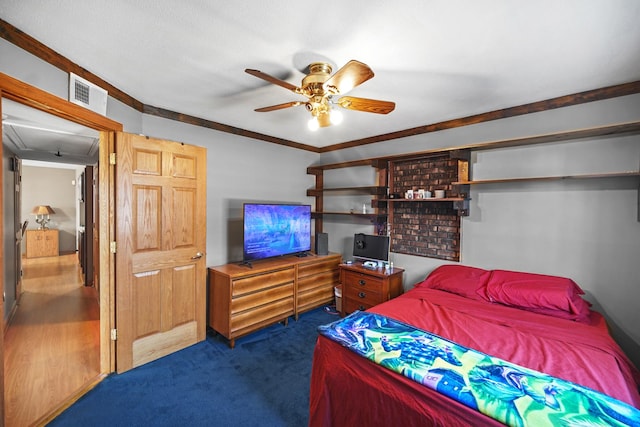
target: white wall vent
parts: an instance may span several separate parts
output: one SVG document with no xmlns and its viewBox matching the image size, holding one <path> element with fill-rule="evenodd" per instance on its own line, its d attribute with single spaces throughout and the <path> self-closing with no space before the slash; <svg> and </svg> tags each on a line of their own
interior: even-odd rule
<svg viewBox="0 0 640 427">
<path fill-rule="evenodd" d="M 70 72 L 69 95 L 69 101 L 82 106 L 100 114 L 106 116 L 107 98 L 108 94 L 107 91 L 92 83 Z"/>
</svg>

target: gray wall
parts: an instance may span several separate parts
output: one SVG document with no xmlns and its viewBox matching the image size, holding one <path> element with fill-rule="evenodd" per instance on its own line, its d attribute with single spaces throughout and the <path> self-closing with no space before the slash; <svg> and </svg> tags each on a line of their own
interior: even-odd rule
<svg viewBox="0 0 640 427">
<path fill-rule="evenodd" d="M 548 183 L 506 184 L 472 188 L 471 214 L 462 221 L 462 263 L 488 268 L 502 268 L 561 275 L 573 278 L 587 291 L 589 299 L 607 316 L 615 337 L 636 364 L 640 366 L 640 314 L 636 308 L 640 297 L 640 276 L 637 265 L 640 254 L 640 224 L 637 220 L 638 184 L 615 179 Z M 311 165 L 425 150 L 640 119 L 640 95 L 626 97 L 506 119 L 319 155 L 141 114 L 109 98 L 108 116 L 122 123 L 126 131 L 207 147 L 207 263 L 212 266 L 239 259 L 241 205 L 245 201 L 280 201 L 313 202 L 304 195 L 314 182 L 305 169 Z M 473 155 L 472 174 L 477 178 L 599 172 L 638 169 L 640 161 L 638 154 L 639 136 L 596 139 L 574 143 L 499 150 Z M 0 71 L 49 91 L 63 98 L 67 97 L 67 75 L 0 39 Z M 325 229 L 329 234 L 330 250 L 351 256 L 351 238 L 355 232 L 372 232 L 372 226 L 365 221 L 348 222 L 325 219 Z M 407 288 L 424 277 L 442 261 L 420 257 L 392 254 L 393 263 L 406 269 L 405 284 Z M 327 175 L 327 186 L 333 180 L 342 186 L 370 184 L 373 175 L 368 167 Z M 330 202 L 345 206 L 361 206 L 361 200 L 344 199 Z"/>
<path fill-rule="evenodd" d="M 35 216 L 31 213 L 33 208 L 38 205 L 50 205 L 56 213 L 50 216 L 49 229 L 59 229 L 59 252 L 62 254 L 75 252 L 77 248 L 77 204 L 76 173 L 74 169 L 41 166 L 31 166 L 23 165 L 22 172 L 22 202 L 21 211 L 22 221 L 29 220 L 28 229 L 36 229 L 40 226 L 35 222 Z M 23 245 L 23 253 L 27 246 Z"/>
</svg>

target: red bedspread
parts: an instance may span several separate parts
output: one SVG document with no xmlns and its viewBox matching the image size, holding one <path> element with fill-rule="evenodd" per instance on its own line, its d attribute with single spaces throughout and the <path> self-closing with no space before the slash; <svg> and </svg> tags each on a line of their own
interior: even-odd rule
<svg viewBox="0 0 640 427">
<path fill-rule="evenodd" d="M 592 388 L 639 408 L 640 396 L 638 392 L 639 374 L 610 336 L 602 316 L 592 311 L 591 325 L 565 320 L 487 302 L 471 300 L 454 294 L 427 288 L 417 287 L 397 298 L 375 307 L 371 311 L 411 324 L 466 346 L 517 364 Z M 366 360 L 326 338 L 319 336 L 314 354 L 310 398 L 310 426 L 399 425 L 408 426 L 443 425 L 502 425 L 495 421 L 425 387 Z"/>
</svg>

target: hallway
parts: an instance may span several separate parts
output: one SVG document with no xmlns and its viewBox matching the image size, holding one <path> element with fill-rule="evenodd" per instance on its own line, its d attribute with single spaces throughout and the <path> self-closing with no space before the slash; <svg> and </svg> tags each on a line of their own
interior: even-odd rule
<svg viewBox="0 0 640 427">
<path fill-rule="evenodd" d="M 83 286 L 81 273 L 76 254 L 23 260 L 23 292 L 16 312 L 5 335 L 5 426 L 10 427 L 29 426 L 43 422 L 70 398 L 96 380 L 100 372 L 99 329 L 99 308 L 96 288 Z"/>
</svg>

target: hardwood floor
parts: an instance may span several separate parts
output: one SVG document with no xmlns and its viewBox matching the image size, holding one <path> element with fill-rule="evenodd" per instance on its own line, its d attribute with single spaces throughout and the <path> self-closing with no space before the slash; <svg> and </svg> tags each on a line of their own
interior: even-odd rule
<svg viewBox="0 0 640 427">
<path fill-rule="evenodd" d="M 5 377 L 5 423 L 7 427 L 37 425 L 53 413 L 70 398 L 96 380 L 100 373 L 99 348 L 99 308 L 96 288 L 83 286 L 81 273 L 76 254 L 33 259 L 23 259 L 23 292 L 16 312 L 5 335 L 4 361 Z"/>
</svg>

